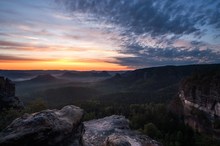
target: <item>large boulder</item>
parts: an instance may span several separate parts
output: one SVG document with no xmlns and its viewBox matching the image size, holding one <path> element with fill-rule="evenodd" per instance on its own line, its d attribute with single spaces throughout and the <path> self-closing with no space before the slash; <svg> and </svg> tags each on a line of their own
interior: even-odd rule
<svg viewBox="0 0 220 146">
<path fill-rule="evenodd" d="M 4 130 L 0 134 L 0 146 L 16 146 L 20 145 L 25 146 L 37 146 L 41 145 L 54 146 L 82 146 L 82 137 L 84 130 L 82 120 L 83 114 L 83 110 L 78 107 L 71 105 L 63 107 L 61 110 L 45 110 L 37 113 L 31 114 L 26 114 L 19 118 L 15 120 Z"/>
<path fill-rule="evenodd" d="M 114 116 L 106 117 L 101 119 L 93 120 L 86 122 L 84 122 L 85 129 L 85 133 L 83 137 L 85 144 L 85 146 L 160 146 L 161 144 L 145 135 L 143 135 L 135 131 L 132 131 L 129 127 L 129 120 L 122 116 L 112 115 Z"/>
</svg>

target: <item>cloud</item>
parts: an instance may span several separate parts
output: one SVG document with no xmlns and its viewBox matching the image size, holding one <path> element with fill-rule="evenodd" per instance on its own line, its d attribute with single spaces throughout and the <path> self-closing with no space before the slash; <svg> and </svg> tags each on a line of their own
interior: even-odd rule
<svg viewBox="0 0 220 146">
<path fill-rule="evenodd" d="M 9 47 L 20 47 L 18 46 L 23 47 L 27 45 L 25 44 L 16 42 L 6 41 L 1 41 L 0 39 L 0 47 L 1 45 L 0 50 L 2 46 L 6 47 L 4 46 Z"/>
<path fill-rule="evenodd" d="M 55 0 L 59 5 L 63 6 L 72 14 L 73 18 L 78 18 L 77 15 L 82 14 L 83 19 L 82 23 L 92 22 L 109 24 L 119 29 L 109 29 L 109 34 L 113 33 L 117 30 L 118 34 L 116 38 L 121 40 L 119 53 L 131 55 L 127 57 L 115 57 L 114 63 L 118 63 L 118 64 L 137 68 L 151 66 L 156 66 L 170 64 L 179 64 L 214 63 L 220 62 L 220 52 L 215 50 L 219 50 L 219 43 L 215 46 L 209 43 L 214 37 L 215 41 L 219 40 L 215 37 L 220 34 L 217 30 L 220 30 L 220 2 L 216 1 L 198 0 L 190 1 L 192 0 L 128 0 L 83 0 Z M 215 32 L 215 34 L 211 32 L 211 30 Z"/>
<path fill-rule="evenodd" d="M 142 46 L 136 45 L 131 45 L 133 46 L 128 46 L 128 49 L 123 52 L 124 53 L 132 54 L 136 57 L 118 57 L 116 62 L 122 65 L 124 65 L 141 68 L 142 67 L 152 66 L 171 65 L 195 64 L 202 63 L 213 63 L 220 62 L 220 52 L 216 52 L 210 49 L 201 49 L 196 47 L 196 48 L 187 49 L 182 47 L 178 48 L 151 48 L 147 47 L 143 48 Z"/>
<path fill-rule="evenodd" d="M 23 52 L 31 54 L 34 53 L 36 54 L 38 52 L 44 53 L 49 52 L 55 52 L 64 50 L 81 50 L 83 49 L 79 47 L 78 49 L 76 47 L 72 47 L 68 45 L 64 45 L 60 44 L 61 45 L 51 44 L 41 44 L 38 42 L 31 42 L 27 43 L 23 42 L 7 41 L 1 41 L 0 39 L 0 49 L 1 53 L 6 52 L 15 53 L 20 52 L 25 53 Z M 20 36 L 20 38 L 22 37 L 24 36 Z M 25 38 L 27 38 L 26 36 Z M 43 56 L 42 54 L 41 56 Z"/>
<path fill-rule="evenodd" d="M 203 26 L 208 24 L 220 28 L 220 18 L 218 17 L 220 13 L 217 7 L 220 3 L 216 1 L 208 4 L 206 0 L 196 0 L 192 2 L 189 0 L 183 2 L 179 0 L 128 0 L 130 1 L 122 0 L 72 0 L 56 0 L 59 4 L 63 4 L 67 9 L 73 12 L 87 13 L 98 19 L 95 20 L 100 20 L 115 24 L 128 29 L 126 33 L 131 32 L 138 34 L 149 33 L 152 35 L 161 35 L 173 33 L 174 34 L 189 34 L 194 33 L 195 35 L 199 35 L 203 32 L 199 26 Z"/>
<path fill-rule="evenodd" d="M 20 51 L 24 50 L 29 51 L 27 50 L 31 51 L 36 50 L 40 50 L 45 51 L 43 50 L 48 50 L 53 47 L 53 49 L 59 46 L 51 46 L 36 44 L 26 43 L 22 42 L 8 41 L 4 41 L 0 40 L 0 50 L 8 50 L 6 49 L 15 50 L 20 50 Z"/>
<path fill-rule="evenodd" d="M 31 58 L 19 57 L 11 55 L 4 55 L 0 54 L 0 63 L 5 62 L 21 62 L 19 61 L 23 62 L 38 61 L 49 61 L 45 59 L 46 60 L 42 59 L 37 59 Z"/>
<path fill-rule="evenodd" d="M 76 59 L 99 59 L 104 62 L 110 62 L 134 68 L 172 64 L 204 63 L 208 62 L 219 63 L 220 61 L 219 51 L 220 33 L 220 1 L 194 0 L 119 0 L 54 0 L 56 3 L 54 7 L 53 1 L 46 0 L 40 0 L 35 2 L 24 0 L 19 1 L 13 0 L 8 1 L 1 1 L 0 10 L 0 23 L 1 27 L 0 34 L 0 60 L 19 60 L 30 60 L 26 57 L 34 56 L 31 58 L 48 58 L 48 56 L 54 59 L 60 58 L 68 60 L 72 58 Z"/>
</svg>

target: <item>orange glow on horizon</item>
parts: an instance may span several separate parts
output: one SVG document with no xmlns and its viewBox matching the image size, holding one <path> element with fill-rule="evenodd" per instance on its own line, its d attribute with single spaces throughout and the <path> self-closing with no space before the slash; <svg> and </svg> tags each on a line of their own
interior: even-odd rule
<svg viewBox="0 0 220 146">
<path fill-rule="evenodd" d="M 94 60 L 88 61 L 75 61 L 61 60 L 58 60 L 54 61 L 14 61 L 0 62 L 0 69 L 9 70 L 75 70 L 84 71 L 95 70 L 99 71 L 104 70 L 111 71 L 126 70 L 130 70 L 133 68 L 129 68 L 126 66 L 122 66 L 118 64 L 106 62 L 102 62 Z"/>
</svg>

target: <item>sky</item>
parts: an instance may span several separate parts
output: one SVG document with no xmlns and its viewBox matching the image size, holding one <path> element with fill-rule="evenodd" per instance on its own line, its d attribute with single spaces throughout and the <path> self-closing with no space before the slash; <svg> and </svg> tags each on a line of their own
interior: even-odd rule
<svg viewBox="0 0 220 146">
<path fill-rule="evenodd" d="M 126 70 L 156 66 L 197 64 L 220 63 L 220 0 L 116 0 L 0 0 L 0 69 L 23 70 L 33 70 L 37 69 L 48 70 Z"/>
</svg>

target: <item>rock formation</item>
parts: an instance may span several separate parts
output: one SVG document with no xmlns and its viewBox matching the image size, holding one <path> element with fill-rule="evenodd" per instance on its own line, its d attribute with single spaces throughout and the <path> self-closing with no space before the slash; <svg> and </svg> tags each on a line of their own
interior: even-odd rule
<svg viewBox="0 0 220 146">
<path fill-rule="evenodd" d="M 69 105 L 71 106 L 66 106 L 60 110 L 47 110 L 40 112 L 32 114 L 26 114 L 19 118 L 15 120 L 4 130 L 0 134 L 0 146 L 19 146 L 17 145 L 26 146 L 40 146 L 38 145 L 45 146 L 82 146 L 82 135 L 84 130 L 82 120 L 83 114 L 83 110 L 75 106 Z"/>
<path fill-rule="evenodd" d="M 83 110 L 73 105 L 68 105 L 70 106 L 66 106 L 60 110 L 46 110 L 36 113 L 30 114 L 26 114 L 21 117 L 16 119 L 5 129 L 0 133 L 0 146 L 40 146 L 38 145 L 45 146 L 160 146 L 161 144 L 157 142 L 146 136 L 134 131 L 130 130 L 129 125 L 129 121 L 122 116 L 116 116 L 116 115 L 86 122 L 82 123 L 83 115 Z"/>
<path fill-rule="evenodd" d="M 11 108 L 11 107 L 15 108 L 19 108 L 23 107 L 23 103 L 19 100 L 19 98 L 15 96 L 15 85 L 12 81 L 7 78 L 3 77 L 0 77 L 0 110 L 4 108 Z"/>
<path fill-rule="evenodd" d="M 199 132 L 212 134 L 217 137 L 220 137 L 220 127 L 216 127 L 215 122 L 220 120 L 220 76 L 219 72 L 210 72 L 212 73 L 200 74 L 196 74 L 186 79 L 182 84 L 179 95 L 182 101 L 184 109 L 185 123 L 189 125 L 194 129 Z"/>
<path fill-rule="evenodd" d="M 129 128 L 129 120 L 125 119 L 126 118 L 122 116 L 112 115 L 114 116 L 107 117 L 100 119 L 88 121 L 89 122 L 84 122 L 85 128 L 85 133 L 83 137 L 83 138 L 85 142 L 85 146 L 157 146 L 161 145 L 161 144 L 144 135 L 141 135 L 140 133 L 133 131 Z"/>
</svg>

